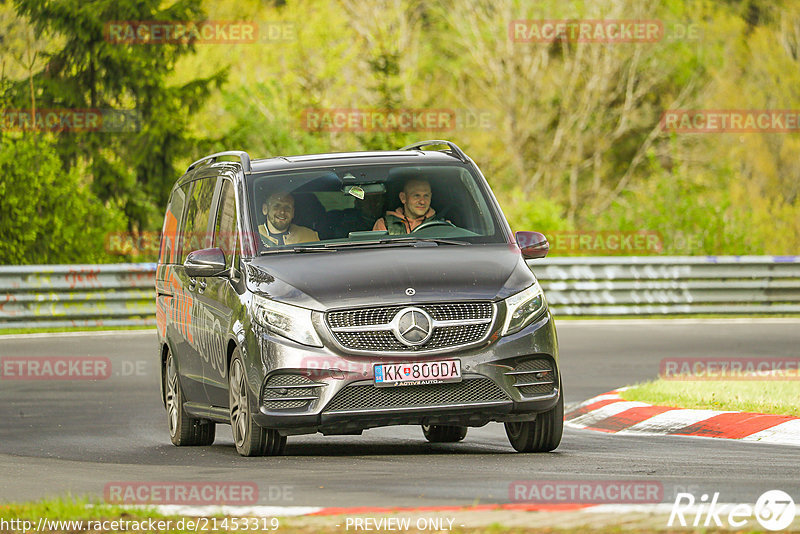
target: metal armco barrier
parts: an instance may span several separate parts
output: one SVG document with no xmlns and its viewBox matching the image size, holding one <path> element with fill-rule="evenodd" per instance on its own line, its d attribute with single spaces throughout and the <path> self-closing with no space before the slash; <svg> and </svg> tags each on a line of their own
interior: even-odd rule
<svg viewBox="0 0 800 534">
<path fill-rule="evenodd" d="M 562 315 L 649 315 L 672 314 L 775 314 L 800 313 L 800 256 L 696 256 L 674 257 L 643 256 L 639 257 L 564 257 L 528 261 L 529 265 L 541 283 L 554 313 Z"/>
<path fill-rule="evenodd" d="M 154 278 L 156 264 L 59 265 L 0 266 L 0 328 L 70 327 L 155 325 L 155 299 Z"/>
<path fill-rule="evenodd" d="M 670 257 L 562 257 L 528 261 L 529 265 L 541 282 L 553 312 L 558 315 L 648 315 L 671 314 L 773 314 L 800 313 L 800 256 L 770 257 L 766 256 Z M 155 325 L 154 264 L 91 265 L 0 266 L 0 329 L 15 328 Z"/>
</svg>

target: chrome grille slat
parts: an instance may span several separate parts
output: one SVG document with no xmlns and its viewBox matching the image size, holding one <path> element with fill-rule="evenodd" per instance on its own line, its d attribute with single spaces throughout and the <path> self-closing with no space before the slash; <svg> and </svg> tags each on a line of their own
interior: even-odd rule
<svg viewBox="0 0 800 534">
<path fill-rule="evenodd" d="M 432 333 L 429 340 L 419 345 L 411 346 L 399 341 L 392 330 L 390 324 L 397 314 L 410 306 L 398 305 L 360 309 L 338 310 L 326 313 L 326 321 L 334 338 L 342 348 L 358 352 L 381 353 L 404 352 L 409 353 L 435 351 L 467 346 L 483 341 L 489 334 L 495 313 L 494 305 L 486 300 L 480 302 L 421 304 L 413 305 L 429 314 L 432 321 Z"/>
</svg>

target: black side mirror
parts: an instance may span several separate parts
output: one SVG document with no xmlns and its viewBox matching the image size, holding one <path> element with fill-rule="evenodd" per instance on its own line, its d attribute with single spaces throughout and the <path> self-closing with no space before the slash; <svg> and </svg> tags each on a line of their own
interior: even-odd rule
<svg viewBox="0 0 800 534">
<path fill-rule="evenodd" d="M 521 250 L 523 257 L 529 259 L 544 258 L 549 251 L 549 244 L 545 236 L 541 232 L 525 231 L 520 231 L 515 233 L 516 241 Z"/>
<path fill-rule="evenodd" d="M 221 248 L 209 248 L 193 251 L 188 254 L 184 264 L 186 274 L 190 277 L 210 277 L 222 275 L 226 270 L 225 257 Z"/>
</svg>

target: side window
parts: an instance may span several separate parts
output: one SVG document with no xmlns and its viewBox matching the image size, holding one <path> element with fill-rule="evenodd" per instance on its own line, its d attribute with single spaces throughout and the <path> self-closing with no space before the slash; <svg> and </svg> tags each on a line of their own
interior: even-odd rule
<svg viewBox="0 0 800 534">
<path fill-rule="evenodd" d="M 236 253 L 237 237 L 237 217 L 234 188 L 232 183 L 227 180 L 223 180 L 219 203 L 219 208 L 216 218 L 214 234 L 214 242 L 213 246 L 221 248 L 225 254 L 227 267 L 231 266 Z"/>
<path fill-rule="evenodd" d="M 161 238 L 161 244 L 159 258 L 159 263 L 164 264 L 173 264 L 177 262 L 179 251 L 179 239 L 178 241 L 179 224 L 182 219 L 183 212 L 185 204 L 186 192 L 184 188 L 177 188 L 173 192 L 168 203 Z"/>
<path fill-rule="evenodd" d="M 216 178 L 206 178 L 194 182 L 187 204 L 186 216 L 182 236 L 183 244 L 180 263 L 184 262 L 188 253 L 192 251 L 211 247 L 212 237 L 208 232 L 208 226 L 216 180 Z"/>
</svg>

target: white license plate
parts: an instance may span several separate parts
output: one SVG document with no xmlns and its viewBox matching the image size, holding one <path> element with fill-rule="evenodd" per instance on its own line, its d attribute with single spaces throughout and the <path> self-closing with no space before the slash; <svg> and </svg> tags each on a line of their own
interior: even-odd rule
<svg viewBox="0 0 800 534">
<path fill-rule="evenodd" d="M 445 361 L 381 364 L 374 364 L 375 386 L 397 386 L 421 384 L 431 384 L 451 382 L 461 382 L 461 375 L 460 360 L 448 360 Z"/>
</svg>

